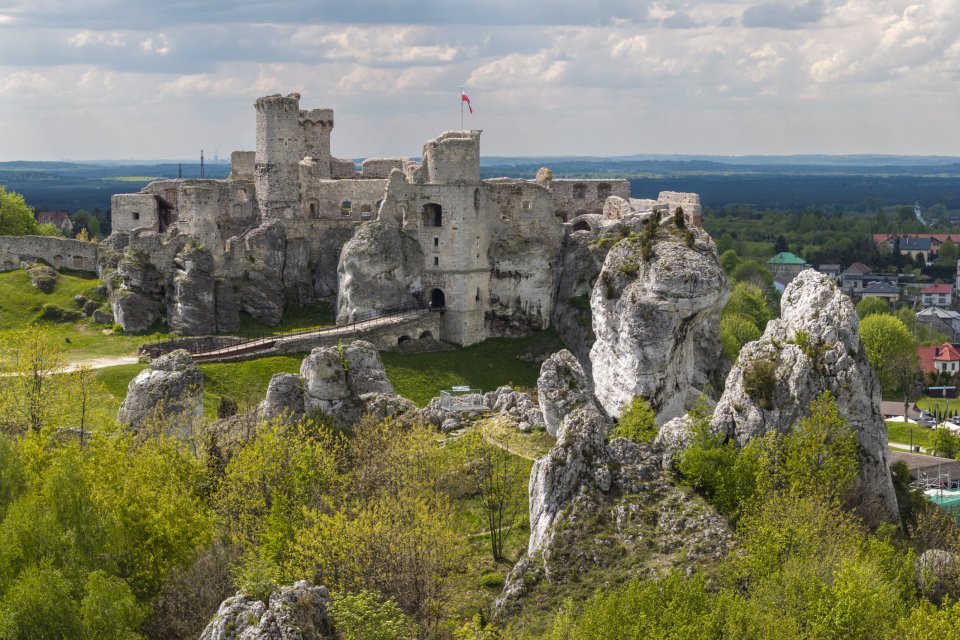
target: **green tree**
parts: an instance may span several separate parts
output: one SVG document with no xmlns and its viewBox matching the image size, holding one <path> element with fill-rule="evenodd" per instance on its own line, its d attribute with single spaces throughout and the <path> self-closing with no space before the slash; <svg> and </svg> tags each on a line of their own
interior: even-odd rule
<svg viewBox="0 0 960 640">
<path fill-rule="evenodd" d="M 737 312 L 729 312 L 722 315 L 720 323 L 720 338 L 723 354 L 732 362 L 736 362 L 741 350 L 746 343 L 757 340 L 761 337 L 762 333 L 750 317 Z"/>
<path fill-rule="evenodd" d="M 60 228 L 53 224 L 48 222 L 49 223 L 38 224 L 36 231 L 36 235 L 56 237 L 63 237 L 63 234 Z"/>
<path fill-rule="evenodd" d="M 417 625 L 408 617 L 403 612 L 392 599 L 384 600 L 377 595 L 366 590 L 362 590 L 357 593 L 335 593 L 331 601 L 330 612 L 338 637 L 342 640 L 416 640 L 419 630 Z"/>
<path fill-rule="evenodd" d="M 740 263 L 740 259 L 737 254 L 733 249 L 728 249 L 720 254 L 720 263 L 725 272 L 729 275 L 732 274 Z"/>
<path fill-rule="evenodd" d="M 769 269 L 766 265 L 756 260 L 750 259 L 742 261 L 735 269 L 732 277 L 737 281 L 750 283 L 761 289 L 765 289 L 773 286 L 773 277 Z"/>
<path fill-rule="evenodd" d="M 32 211 L 26 204 L 22 195 L 12 192 L 8 192 L 0 185 L 0 235 L 34 235 L 38 233 L 38 224 L 35 219 Z"/>
<path fill-rule="evenodd" d="M 865 297 L 856 306 L 857 314 L 861 320 L 869 316 L 877 314 L 890 314 L 890 308 L 888 303 L 882 299 L 871 297 Z"/>
<path fill-rule="evenodd" d="M 723 311 L 724 314 L 739 314 L 748 318 L 755 327 L 762 332 L 771 318 L 766 298 L 762 290 L 757 286 L 749 282 L 737 282 L 732 289 L 730 297 Z"/>
<path fill-rule="evenodd" d="M 523 495 L 520 491 L 524 480 L 524 467 L 510 453 L 488 443 L 480 435 L 472 449 L 470 471 L 478 491 L 479 501 L 486 517 L 492 557 L 496 561 L 503 560 L 504 542 L 524 504 Z"/>
<path fill-rule="evenodd" d="M 898 384 L 897 378 L 893 375 L 894 363 L 900 359 L 907 358 L 916 353 L 915 340 L 900 318 L 884 314 L 876 314 L 864 318 L 860 326 L 861 337 L 867 356 L 879 379 L 885 395 L 894 392 Z"/>
<path fill-rule="evenodd" d="M 146 608 L 138 604 L 134 595 L 127 583 L 118 577 L 111 576 L 100 569 L 89 574 L 85 586 L 85 595 L 80 605 L 80 616 L 88 638 L 100 640 L 139 640 L 144 637 L 135 631 L 140 628 L 146 616 Z"/>
<path fill-rule="evenodd" d="M 938 252 L 936 263 L 939 266 L 951 268 L 955 268 L 957 264 L 958 254 L 958 247 L 948 238 L 941 246 Z"/>
<path fill-rule="evenodd" d="M 960 440 L 947 427 L 935 428 L 930 440 L 931 445 L 930 448 L 935 456 L 948 458 L 955 458 L 960 448 Z"/>
<path fill-rule="evenodd" d="M 33 640 L 39 638 L 63 639 L 84 637 L 77 603 L 73 596 L 70 582 L 61 571 L 46 563 L 22 572 L 0 600 L 0 640 Z"/>
<path fill-rule="evenodd" d="M 641 396 L 635 396 L 627 407 L 622 413 L 612 433 L 612 437 L 622 437 L 637 443 L 647 444 L 652 443 L 658 433 L 658 428 L 655 421 L 656 416 L 646 399 Z"/>
</svg>

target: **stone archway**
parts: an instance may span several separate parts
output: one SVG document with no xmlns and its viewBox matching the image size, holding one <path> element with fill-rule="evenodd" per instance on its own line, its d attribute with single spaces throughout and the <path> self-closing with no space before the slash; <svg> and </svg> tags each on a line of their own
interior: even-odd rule
<svg viewBox="0 0 960 640">
<path fill-rule="evenodd" d="M 441 309 L 445 308 L 445 295 L 443 291 L 438 288 L 434 288 L 430 294 L 430 307 L 433 309 Z"/>
</svg>

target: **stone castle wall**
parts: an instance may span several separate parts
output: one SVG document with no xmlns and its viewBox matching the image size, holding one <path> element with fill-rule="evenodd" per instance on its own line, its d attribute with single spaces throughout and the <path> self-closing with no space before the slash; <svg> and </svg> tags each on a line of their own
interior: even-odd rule
<svg viewBox="0 0 960 640">
<path fill-rule="evenodd" d="M 67 269 L 95 273 L 97 268 L 98 245 L 78 240 L 43 236 L 0 236 L 0 270 L 7 271 L 19 269 L 21 262 L 44 262 L 57 269 Z"/>
<path fill-rule="evenodd" d="M 565 221 L 584 214 L 597 214 L 602 213 L 605 200 L 610 196 L 617 196 L 625 199 L 630 197 L 630 184 L 628 180 L 617 179 L 611 180 L 591 180 L 553 179 L 551 187 L 555 209 Z"/>
</svg>

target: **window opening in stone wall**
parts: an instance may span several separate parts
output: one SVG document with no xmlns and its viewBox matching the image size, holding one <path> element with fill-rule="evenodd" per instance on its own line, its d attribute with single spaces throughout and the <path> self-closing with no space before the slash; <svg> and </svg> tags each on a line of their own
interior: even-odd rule
<svg viewBox="0 0 960 640">
<path fill-rule="evenodd" d="M 445 307 L 445 296 L 443 291 L 439 288 L 435 288 L 431 291 L 430 300 L 430 307 L 434 309 L 441 309 Z"/>
<path fill-rule="evenodd" d="M 436 255 L 433 259 L 433 265 L 435 266 L 439 266 L 439 257 L 436 257 Z"/>
<path fill-rule="evenodd" d="M 140 216 L 138 212 L 132 212 L 132 214 L 131 215 L 133 220 L 139 220 L 140 218 Z"/>
<path fill-rule="evenodd" d="M 531 201 L 529 200 L 522 200 L 521 203 L 521 210 L 525 211 L 529 211 L 531 208 Z"/>
<path fill-rule="evenodd" d="M 429 227 L 442 227 L 442 209 L 441 205 L 434 203 L 428 203 L 423 206 L 422 219 L 422 226 Z"/>
<path fill-rule="evenodd" d="M 586 185 L 582 183 L 575 183 L 572 188 L 573 197 L 577 199 L 584 199 L 586 196 Z"/>
<path fill-rule="evenodd" d="M 434 237 L 433 240 L 433 245 L 434 247 L 438 247 L 439 245 L 439 237 Z"/>
<path fill-rule="evenodd" d="M 310 217 L 316 217 L 317 215 L 317 204 L 312 202 L 309 205 L 309 213 Z"/>
<path fill-rule="evenodd" d="M 612 186 L 608 183 L 600 183 L 597 187 L 597 193 L 598 199 L 604 200 L 611 195 L 612 191 Z"/>
<path fill-rule="evenodd" d="M 480 290 L 478 287 L 476 290 L 475 301 L 478 302 L 480 301 Z"/>
<path fill-rule="evenodd" d="M 573 231 L 590 231 L 590 225 L 585 221 L 581 220 L 573 224 Z"/>
<path fill-rule="evenodd" d="M 478 188 L 475 189 L 473 198 L 474 200 L 474 207 L 476 212 L 479 212 L 480 206 L 480 193 Z"/>
<path fill-rule="evenodd" d="M 341 204 L 341 214 L 344 216 L 348 216 L 352 215 L 352 203 L 348 200 L 344 200 Z"/>
</svg>

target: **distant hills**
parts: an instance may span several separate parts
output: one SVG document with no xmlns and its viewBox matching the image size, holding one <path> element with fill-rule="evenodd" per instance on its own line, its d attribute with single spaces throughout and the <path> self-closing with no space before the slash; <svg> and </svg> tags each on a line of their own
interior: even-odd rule
<svg viewBox="0 0 960 640">
<path fill-rule="evenodd" d="M 879 206 L 920 203 L 924 208 L 939 204 L 949 209 L 960 209 L 960 157 L 944 156 L 859 155 L 722 156 L 702 155 L 639 154 L 616 157 L 543 156 L 517 157 L 488 156 L 481 158 L 481 177 L 533 178 L 540 167 L 550 167 L 557 178 L 629 178 L 635 197 L 654 197 L 663 190 L 699 192 L 705 205 L 716 208 L 731 205 L 786 209 L 871 210 Z M 201 176 L 198 162 L 143 162 L 134 160 L 89 162 L 0 162 L 0 186 L 22 193 L 32 207 L 52 210 L 109 209 L 111 194 L 137 192 L 151 180 Z M 230 164 L 222 162 L 205 164 L 205 178 L 227 178 Z"/>
</svg>

